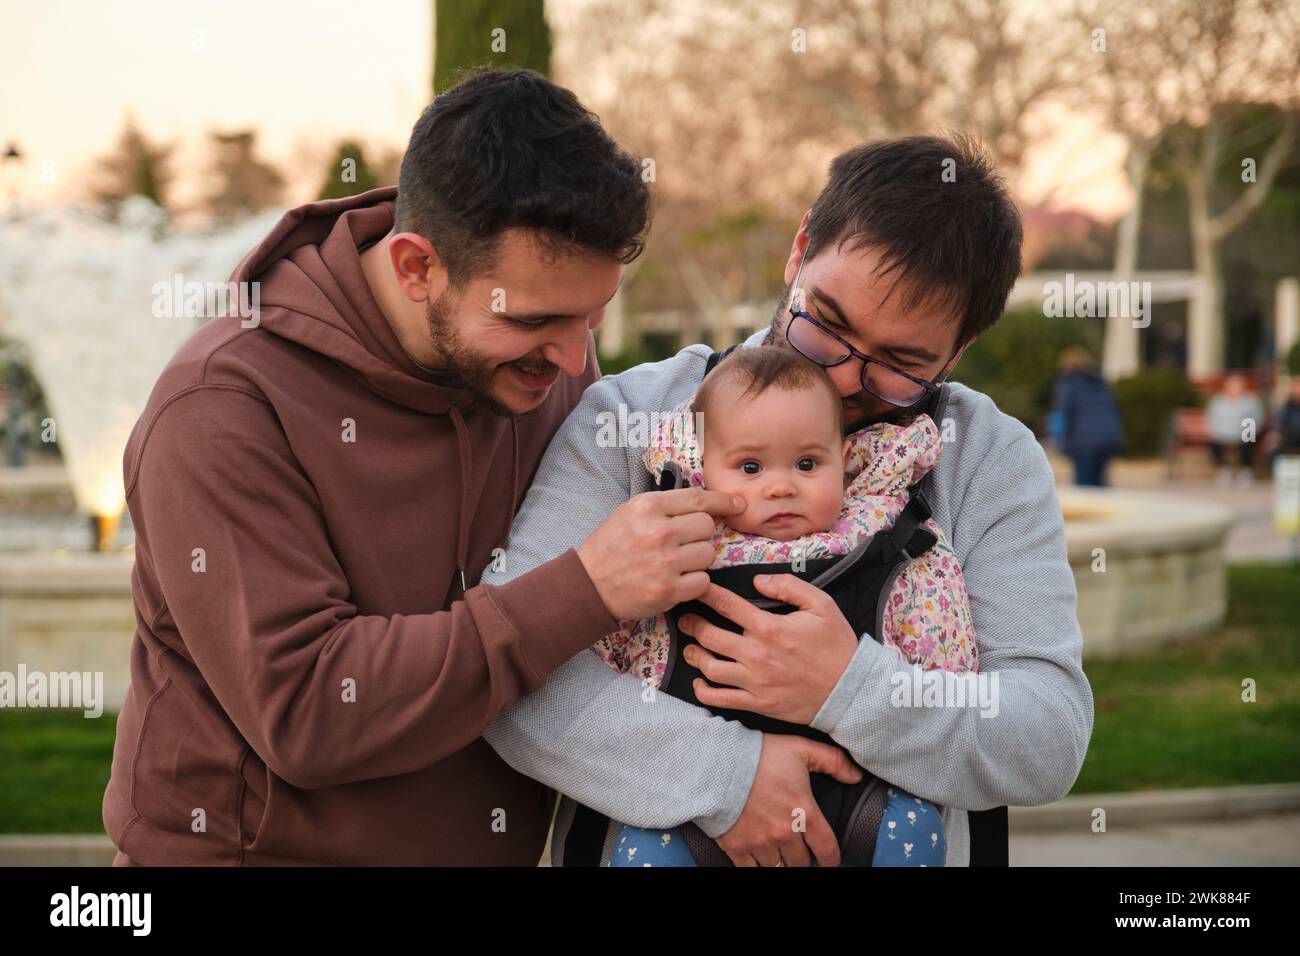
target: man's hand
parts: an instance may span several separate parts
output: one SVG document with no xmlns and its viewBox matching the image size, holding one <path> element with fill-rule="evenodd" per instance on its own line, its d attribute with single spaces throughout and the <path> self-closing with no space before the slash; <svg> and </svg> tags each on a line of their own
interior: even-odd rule
<svg viewBox="0 0 1300 956">
<path fill-rule="evenodd" d="M 678 626 L 700 643 L 683 649 L 686 660 L 702 672 L 709 682 L 730 686 L 715 689 L 698 677 L 693 684 L 700 703 L 710 707 L 746 710 L 800 725 L 809 725 L 823 705 L 856 652 L 857 637 L 830 595 L 791 574 L 755 577 L 755 587 L 763 594 L 799 608 L 784 616 L 761 610 L 732 592 L 711 583 L 699 597 L 701 601 L 743 628 L 743 634 L 726 631 L 694 615 L 682 616 Z M 732 659 L 726 662 L 715 655 Z"/>
<path fill-rule="evenodd" d="M 747 802 L 735 825 L 716 840 L 736 866 L 808 866 L 813 856 L 821 867 L 840 865 L 840 851 L 834 834 L 815 801 L 808 778 L 811 772 L 827 773 L 847 785 L 862 779 L 862 772 L 840 748 L 795 736 L 764 734 L 760 760 Z M 799 832 L 794 824 L 802 818 L 807 832 Z"/>
<path fill-rule="evenodd" d="M 694 488 L 640 493 L 611 512 L 576 551 L 610 614 L 617 619 L 632 619 L 652 616 L 701 595 L 710 584 L 706 571 L 715 557 L 711 539 L 716 527 L 716 519 L 741 513 L 746 503 L 738 496 Z"/>
</svg>

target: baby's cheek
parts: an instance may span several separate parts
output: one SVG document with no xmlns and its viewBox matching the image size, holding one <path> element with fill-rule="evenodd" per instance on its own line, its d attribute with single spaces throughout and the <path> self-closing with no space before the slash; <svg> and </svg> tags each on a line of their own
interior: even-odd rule
<svg viewBox="0 0 1300 956">
<path fill-rule="evenodd" d="M 729 472 L 725 470 L 714 471 L 706 468 L 702 470 L 701 475 L 706 489 L 726 493 L 740 494 L 739 490 L 735 487 L 738 483 L 734 480 Z"/>
<path fill-rule="evenodd" d="M 821 527 L 829 528 L 838 518 L 843 505 L 844 495 L 840 482 L 836 480 L 822 483 L 817 501 L 816 512 L 816 524 Z"/>
<path fill-rule="evenodd" d="M 737 532 L 755 534 L 766 534 L 761 524 L 751 522 L 742 514 L 727 519 L 727 525 Z"/>
</svg>

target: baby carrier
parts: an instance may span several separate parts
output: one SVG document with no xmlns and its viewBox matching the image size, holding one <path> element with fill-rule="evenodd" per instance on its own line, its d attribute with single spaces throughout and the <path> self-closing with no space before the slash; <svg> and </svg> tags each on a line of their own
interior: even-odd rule
<svg viewBox="0 0 1300 956">
<path fill-rule="evenodd" d="M 798 568 L 791 563 L 735 565 L 708 570 L 710 580 L 771 613 L 788 614 L 797 608 L 759 594 L 752 580 L 759 574 L 794 574 L 830 595 L 856 633 L 881 641 L 886 600 L 895 579 L 912 559 L 930 550 L 937 538 L 922 525 L 931 515 L 924 493 L 915 485 L 894 525 L 844 555 L 805 560 Z M 862 781 L 846 785 L 825 774 L 815 773 L 809 777 L 814 798 L 838 840 L 842 866 L 870 866 L 886 801 L 886 783 L 863 769 Z M 733 633 L 742 629 L 698 600 L 679 604 L 665 613 L 671 636 L 670 655 L 659 691 L 703 708 L 692 687 L 696 678 L 707 681 L 680 653 L 694 639 L 677 628 L 678 620 L 689 612 Z M 564 866 L 600 865 L 610 819 L 584 806 L 577 806 L 565 843 Z M 976 812 L 971 812 L 971 865 L 1006 865 L 1005 808 L 997 808 L 991 821 L 980 820 L 982 858 L 976 859 Z M 807 726 L 789 723 L 747 711 L 708 707 L 709 712 L 765 733 L 798 735 L 837 746 L 831 736 Z M 695 824 L 688 821 L 679 828 L 689 850 L 699 866 L 731 866 L 728 855 Z M 672 490 L 685 484 L 679 465 L 670 461 L 665 465 L 656 490 Z M 947 394 L 945 386 L 925 410 L 938 423 Z M 705 370 L 706 377 L 720 360 L 737 346 L 711 355 Z"/>
</svg>

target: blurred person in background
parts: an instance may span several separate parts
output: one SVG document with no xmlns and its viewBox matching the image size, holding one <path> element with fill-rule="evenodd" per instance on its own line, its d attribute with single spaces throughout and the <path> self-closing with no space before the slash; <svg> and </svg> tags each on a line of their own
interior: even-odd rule
<svg viewBox="0 0 1300 956">
<path fill-rule="evenodd" d="M 1252 482 L 1250 445 L 1263 421 L 1263 407 L 1258 397 L 1248 389 L 1246 381 L 1241 375 L 1231 374 L 1225 379 L 1222 388 L 1210 401 L 1207 407 L 1207 428 L 1213 460 L 1218 469 L 1217 482 L 1221 488 L 1232 484 L 1232 469 L 1234 464 L 1240 468 L 1238 482 L 1241 487 L 1248 487 Z"/>
<path fill-rule="evenodd" d="M 1109 460 L 1122 447 L 1123 431 L 1118 407 L 1091 354 L 1083 348 L 1076 347 L 1065 350 L 1060 359 L 1061 373 L 1055 385 L 1051 426 L 1052 437 L 1063 453 L 1072 460 L 1076 485 L 1101 487 L 1106 485 L 1106 470 Z"/>
<path fill-rule="evenodd" d="M 1269 435 L 1270 455 L 1272 460 L 1281 455 L 1300 456 L 1300 375 L 1291 376 L 1287 398 L 1278 409 L 1273 428 Z"/>
</svg>

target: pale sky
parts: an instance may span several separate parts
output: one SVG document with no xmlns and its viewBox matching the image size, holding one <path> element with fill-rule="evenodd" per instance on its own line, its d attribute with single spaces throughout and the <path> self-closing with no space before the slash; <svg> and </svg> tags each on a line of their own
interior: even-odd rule
<svg viewBox="0 0 1300 956">
<path fill-rule="evenodd" d="M 261 152 L 294 180 L 304 167 L 313 169 L 311 182 L 291 182 L 291 187 L 314 194 L 336 138 L 356 134 L 365 144 L 404 146 L 415 119 L 431 97 L 432 13 L 430 0 L 309 0 L 116 0 L 112 3 L 69 0 L 0 0 L 0 141 L 14 140 L 28 157 L 20 187 L 24 200 L 74 199 L 93 159 L 111 150 L 129 110 L 148 137 L 177 144 L 178 188 L 196 177 L 183 174 L 202 163 L 208 129 L 257 128 Z M 307 167 L 305 153 L 320 152 L 322 163 Z"/>
<path fill-rule="evenodd" d="M 27 157 L 15 184 L 23 202 L 38 203 L 82 199 L 94 159 L 110 151 L 130 110 L 147 137 L 176 144 L 174 198 L 183 203 L 201 193 L 208 129 L 258 129 L 260 154 L 287 175 L 291 205 L 313 199 L 337 139 L 355 135 L 369 148 L 404 146 L 414 121 L 429 100 L 432 50 L 432 0 L 120 0 L 110 3 L 69 0 L 0 0 L 0 148 L 12 139 Z M 1095 127 L 1071 115 L 1043 147 L 1029 157 L 1023 198 L 1032 203 L 1055 184 L 1054 207 L 1084 209 L 1106 219 L 1121 213 L 1128 199 L 1117 177 L 1124 156 L 1121 143 L 1099 139 Z"/>
</svg>

